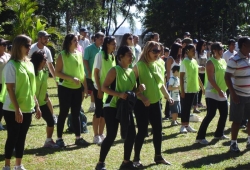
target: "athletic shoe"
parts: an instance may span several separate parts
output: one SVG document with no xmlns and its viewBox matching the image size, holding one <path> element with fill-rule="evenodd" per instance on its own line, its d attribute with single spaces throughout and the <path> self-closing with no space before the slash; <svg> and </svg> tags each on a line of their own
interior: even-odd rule
<svg viewBox="0 0 250 170">
<path fill-rule="evenodd" d="M 1 123 L 0 124 L 0 130 L 5 130 L 5 129 Z"/>
<path fill-rule="evenodd" d="M 163 121 L 166 121 L 170 119 L 167 117 L 162 118 Z"/>
<path fill-rule="evenodd" d="M 1 169 L 3 170 L 11 170 L 9 166 L 6 166 Z"/>
<path fill-rule="evenodd" d="M 103 140 L 107 137 L 103 134 L 101 135 L 100 136 L 102 143 L 103 141 Z"/>
<path fill-rule="evenodd" d="M 201 113 L 201 111 L 197 109 L 195 109 L 194 108 L 193 113 Z"/>
<path fill-rule="evenodd" d="M 139 169 L 143 168 L 143 165 L 139 159 L 139 161 L 135 161 L 134 159 L 133 163 L 134 167 L 138 168 Z"/>
<path fill-rule="evenodd" d="M 89 107 L 88 112 L 94 112 L 95 111 L 95 107 Z"/>
<path fill-rule="evenodd" d="M 205 107 L 201 102 L 199 105 L 198 103 L 198 108 L 206 109 L 206 105 Z"/>
<path fill-rule="evenodd" d="M 132 161 L 130 161 L 126 163 L 124 163 L 124 160 L 120 166 L 120 169 L 118 170 L 136 170 L 139 168 L 135 167 L 135 166 Z"/>
<path fill-rule="evenodd" d="M 15 166 L 13 170 L 26 170 L 23 165 L 19 165 L 21 166 Z"/>
<path fill-rule="evenodd" d="M 195 141 L 195 143 L 199 143 L 203 145 L 208 145 L 210 143 L 205 139 L 203 139 L 199 140 L 199 139 Z"/>
<path fill-rule="evenodd" d="M 180 131 L 180 133 L 187 133 L 188 132 L 185 126 L 181 126 Z"/>
<path fill-rule="evenodd" d="M 57 116 L 55 115 L 53 115 L 54 124 L 56 125 L 58 120 Z"/>
<path fill-rule="evenodd" d="M 58 146 L 52 139 L 51 141 L 45 142 L 43 147 L 46 148 L 58 148 L 61 146 Z"/>
<path fill-rule="evenodd" d="M 100 136 L 98 135 L 96 136 L 94 136 L 93 139 L 93 143 L 98 144 L 98 145 L 102 143 L 102 140 Z"/>
<path fill-rule="evenodd" d="M 230 151 L 235 153 L 239 153 L 240 151 L 238 147 L 238 145 L 235 141 L 234 143 L 230 145 Z"/>
<path fill-rule="evenodd" d="M 75 141 L 75 145 L 82 146 L 86 147 L 90 145 L 90 143 L 89 143 L 82 138 L 77 139 Z"/>
<path fill-rule="evenodd" d="M 171 165 L 171 163 L 167 161 L 160 155 L 161 156 L 155 156 L 154 160 L 156 164 L 162 164 L 167 165 Z"/>
<path fill-rule="evenodd" d="M 95 168 L 95 170 L 106 170 L 105 165 L 105 163 L 98 163 Z"/>
<path fill-rule="evenodd" d="M 214 139 L 221 140 L 228 140 L 230 138 L 224 135 L 220 137 L 214 137 Z"/>
<path fill-rule="evenodd" d="M 178 122 L 176 121 L 172 121 L 171 124 L 171 126 L 178 126 Z"/>
<path fill-rule="evenodd" d="M 66 146 L 63 140 L 64 139 L 59 139 L 57 140 L 56 141 L 56 145 L 58 145 L 60 147 L 65 147 Z"/>
<path fill-rule="evenodd" d="M 190 126 L 187 126 L 186 129 L 188 132 L 193 132 L 194 133 L 198 131 L 194 129 Z"/>
</svg>

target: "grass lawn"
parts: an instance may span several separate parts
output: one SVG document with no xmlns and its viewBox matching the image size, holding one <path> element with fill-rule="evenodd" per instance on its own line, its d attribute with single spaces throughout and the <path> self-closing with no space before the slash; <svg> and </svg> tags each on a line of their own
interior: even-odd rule
<svg viewBox="0 0 250 170">
<path fill-rule="evenodd" d="M 166 134 L 163 136 L 162 147 L 162 155 L 174 165 L 171 166 L 155 165 L 153 160 L 154 156 L 154 151 L 151 136 L 146 139 L 141 152 L 141 160 L 145 166 L 145 169 L 152 170 L 164 170 L 169 169 L 173 170 L 186 169 L 221 170 L 225 169 L 228 170 L 234 169 L 245 170 L 250 170 L 250 153 L 245 148 L 247 135 L 245 130 L 240 130 L 238 138 L 239 146 L 241 153 L 237 154 L 228 153 L 230 142 L 229 140 L 219 141 L 212 140 L 218 119 L 218 114 L 210 125 L 207 132 L 207 140 L 212 142 L 207 146 L 202 146 L 194 143 L 197 133 L 179 134 L 179 127 L 170 127 L 170 122 L 168 121 L 163 122 L 163 132 Z M 24 154 L 23 163 L 28 170 L 73 170 L 77 169 L 88 170 L 93 170 L 97 162 L 98 162 L 100 147 L 94 144 L 86 148 L 78 147 L 74 145 L 74 135 L 66 133 L 67 126 L 65 125 L 64 141 L 70 146 L 64 149 L 44 149 L 42 147 L 46 138 L 46 133 L 45 129 L 46 125 L 44 120 L 36 120 L 34 117 L 32 123 L 28 132 L 26 142 Z M 106 159 L 106 166 L 108 170 L 117 170 L 122 162 L 123 156 L 123 142 L 120 137 L 120 133 L 118 133 L 117 137 Z M 53 79 L 49 79 L 49 94 L 54 106 L 54 113 L 59 114 L 57 93 L 57 89 Z M 0 168 L 4 166 L 4 148 L 6 137 L 6 131 L 0 131 Z M 93 113 L 86 113 L 88 119 L 88 124 L 89 134 L 83 134 L 83 136 L 87 141 L 92 142 L 93 138 L 92 121 L 92 117 Z M 85 112 L 87 112 L 90 102 L 90 97 L 84 101 L 83 106 Z M 227 122 L 225 130 L 225 134 L 230 136 L 230 122 Z M 201 123 L 190 123 L 197 131 Z M 201 118 L 205 116 L 205 111 L 200 114 Z M 14 164 L 14 158 L 12 158 L 12 167 Z M 165 101 L 163 101 L 163 108 L 165 108 Z M 53 138 L 56 139 L 56 133 L 54 133 Z M 133 152 L 131 158 L 133 160 Z M 4 125 L 6 123 L 2 121 Z"/>
</svg>

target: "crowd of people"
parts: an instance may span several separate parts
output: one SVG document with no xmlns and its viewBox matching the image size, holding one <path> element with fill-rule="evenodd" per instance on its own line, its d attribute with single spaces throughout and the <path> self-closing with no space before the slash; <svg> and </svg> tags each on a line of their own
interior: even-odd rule
<svg viewBox="0 0 250 170">
<path fill-rule="evenodd" d="M 220 115 L 213 139 L 221 140 L 230 138 L 223 134 L 229 110 L 229 120 L 232 121 L 230 152 L 240 152 L 237 142 L 238 131 L 243 121 L 247 128 L 248 137 L 246 147 L 250 149 L 250 124 L 246 123 L 250 116 L 247 112 L 250 108 L 250 64 L 249 60 L 250 46 L 250 38 L 246 36 L 240 37 L 237 42 L 233 39 L 228 40 L 228 50 L 223 53 L 223 45 L 219 42 L 191 39 L 191 34 L 186 32 L 183 39 L 177 38 L 170 48 L 165 47 L 160 42 L 160 35 L 154 32 L 143 48 L 138 45 L 139 37 L 130 33 L 124 34 L 118 48 L 115 36 L 106 36 L 101 32 L 97 32 L 94 36 L 92 45 L 87 37 L 88 30 L 81 27 L 79 36 L 71 33 L 65 36 L 61 51 L 57 57 L 55 68 L 50 50 L 46 46 L 51 35 L 44 31 L 39 31 L 37 43 L 32 44 L 31 38 L 25 35 L 18 35 L 13 41 L 10 54 L 5 51 L 9 40 L 0 39 L 0 85 L 1 89 L 0 100 L 0 122 L 3 116 L 6 123 L 7 135 L 4 152 L 5 158 L 5 165 L 3 170 L 10 170 L 10 161 L 14 149 L 16 160 L 14 170 L 25 170 L 22 160 L 26 137 L 34 112 L 37 119 L 43 118 L 47 122 L 46 133 L 46 139 L 43 147 L 50 148 L 59 148 L 67 146 L 63 138 L 63 131 L 66 119 L 71 109 L 72 121 L 75 137 L 75 145 L 87 147 L 90 143 L 81 136 L 80 110 L 83 112 L 82 103 L 90 94 L 91 102 L 88 112 L 94 112 L 92 121 L 93 131 L 93 143 L 101 145 L 99 160 L 96 165 L 95 170 L 106 170 L 105 160 L 112 145 L 117 135 L 119 124 L 121 129 L 121 135 L 124 140 L 124 157 L 119 169 L 132 169 L 144 168 L 140 156 L 144 141 L 148 134 L 148 124 L 152 126 L 154 152 L 154 160 L 156 164 L 172 165 L 161 155 L 162 137 L 162 121 L 171 119 L 171 126 L 180 126 L 180 133 L 197 132 L 195 142 L 204 145 L 210 144 L 206 139 L 206 132 L 209 124 L 215 116 L 218 109 Z M 58 119 L 54 116 L 53 107 L 47 91 L 47 80 L 49 76 L 48 70 L 58 84 L 59 112 Z M 194 113 L 200 113 L 200 108 L 208 111 L 203 120 L 198 131 L 189 125 L 192 107 Z M 166 99 L 165 115 L 162 119 L 162 99 Z M 52 140 L 55 124 L 57 135 L 56 141 Z M 205 104 L 201 103 L 202 95 L 205 95 Z M 131 160 L 131 153 L 134 148 L 134 156 Z M 103 133 L 106 125 L 106 135 Z M 0 130 L 4 129 L 0 123 Z M 182 119 L 178 123 L 178 117 Z"/>
</svg>

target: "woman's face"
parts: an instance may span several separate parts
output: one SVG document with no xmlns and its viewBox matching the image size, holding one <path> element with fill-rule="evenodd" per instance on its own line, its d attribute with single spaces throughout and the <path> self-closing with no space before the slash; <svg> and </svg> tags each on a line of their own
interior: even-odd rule
<svg viewBox="0 0 250 170">
<path fill-rule="evenodd" d="M 178 53 L 180 56 L 182 53 L 182 48 L 179 48 Z"/>
<path fill-rule="evenodd" d="M 149 58 L 148 57 L 149 61 L 149 62 L 153 62 L 157 60 L 161 51 L 160 50 L 160 46 L 156 45 L 149 51 L 149 54 L 148 52 Z"/>
<path fill-rule="evenodd" d="M 204 42 L 201 49 L 203 52 L 206 48 L 206 43 Z"/>
<path fill-rule="evenodd" d="M 127 38 L 127 42 L 128 46 L 133 46 L 134 44 L 133 40 L 133 36 L 131 35 Z"/>
<path fill-rule="evenodd" d="M 107 47 L 108 51 L 113 52 L 116 50 L 117 43 L 116 40 L 115 40 L 111 41 L 111 42 L 107 44 Z"/>
<path fill-rule="evenodd" d="M 220 46 L 220 49 L 214 50 L 214 52 L 215 56 L 222 57 L 223 53 L 223 48 L 224 47 Z"/>
<path fill-rule="evenodd" d="M 69 47 L 71 47 L 74 48 L 72 47 L 77 48 L 78 42 L 78 38 L 75 36 L 71 41 L 71 46 Z"/>
<path fill-rule="evenodd" d="M 187 53 L 188 57 L 189 57 L 193 58 L 195 55 L 195 48 L 191 48 Z"/>
<path fill-rule="evenodd" d="M 47 60 L 47 58 L 45 54 L 44 53 L 44 58 L 41 62 L 40 64 L 40 68 L 44 68 L 46 64 Z"/>
<path fill-rule="evenodd" d="M 132 51 L 127 51 L 129 52 L 126 52 L 124 56 L 121 58 L 121 62 L 122 62 L 129 65 L 130 64 L 132 63 L 133 55 Z"/>
<path fill-rule="evenodd" d="M 21 50 L 22 56 L 24 57 L 28 55 L 31 45 L 31 42 L 27 42 L 29 43 L 22 45 Z"/>
</svg>

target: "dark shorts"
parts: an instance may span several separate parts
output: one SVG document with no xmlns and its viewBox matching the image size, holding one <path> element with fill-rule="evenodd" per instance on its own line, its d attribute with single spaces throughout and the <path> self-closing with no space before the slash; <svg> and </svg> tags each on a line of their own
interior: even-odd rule
<svg viewBox="0 0 250 170">
<path fill-rule="evenodd" d="M 229 120 L 237 123 L 241 123 L 242 120 L 250 119 L 250 97 L 248 97 L 238 96 L 240 101 L 240 103 L 239 104 L 235 104 L 232 99 L 231 101 L 230 99 L 230 111 Z"/>
<path fill-rule="evenodd" d="M 174 104 L 169 106 L 171 107 L 170 108 L 171 114 L 176 113 L 181 113 L 181 108 L 180 101 L 174 101 Z"/>
<path fill-rule="evenodd" d="M 97 96 L 98 94 L 98 90 L 94 88 L 93 93 L 93 94 L 95 101 L 95 110 L 94 114 L 96 118 L 104 117 L 103 107 L 103 103 L 101 98 L 100 100 Z"/>
<path fill-rule="evenodd" d="M 93 91 L 94 87 L 94 83 L 93 83 L 92 79 L 86 78 L 88 89 L 89 91 Z"/>
</svg>

